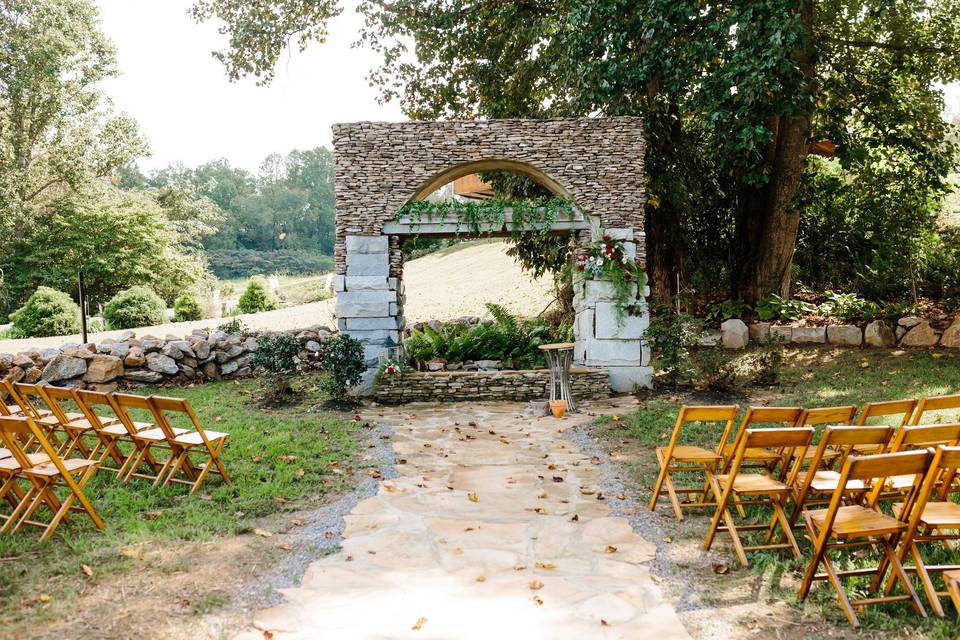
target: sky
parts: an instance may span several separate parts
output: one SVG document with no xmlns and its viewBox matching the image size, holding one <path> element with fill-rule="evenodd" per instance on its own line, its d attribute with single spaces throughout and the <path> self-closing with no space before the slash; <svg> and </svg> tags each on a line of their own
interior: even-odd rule
<svg viewBox="0 0 960 640">
<path fill-rule="evenodd" d="M 224 46 L 226 39 L 213 23 L 196 24 L 186 13 L 193 0 L 99 0 L 103 30 L 118 48 L 120 76 L 107 81 L 104 87 L 117 109 L 135 117 L 150 144 L 152 155 L 140 161 L 141 170 L 150 171 L 178 161 L 191 167 L 223 156 L 233 165 L 255 172 L 267 154 L 331 145 L 331 124 L 367 120 L 404 120 L 398 103 L 378 104 L 378 91 L 367 84 L 366 75 L 380 60 L 371 50 L 352 48 L 362 23 L 354 10 L 354 0 L 343 0 L 344 12 L 331 22 L 327 42 L 312 45 L 303 53 L 291 52 L 281 57 L 272 84 L 260 88 L 252 78 L 230 83 L 222 65 L 210 53 Z M 960 117 L 960 84 L 946 87 L 948 113 Z"/>
</svg>

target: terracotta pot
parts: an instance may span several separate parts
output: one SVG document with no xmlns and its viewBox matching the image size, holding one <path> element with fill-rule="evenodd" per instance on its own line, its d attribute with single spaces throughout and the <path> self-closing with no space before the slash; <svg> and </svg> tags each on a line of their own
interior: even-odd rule
<svg viewBox="0 0 960 640">
<path fill-rule="evenodd" d="M 551 400 L 549 404 L 552 415 L 557 418 L 562 418 L 564 415 L 567 408 L 567 402 L 564 400 Z"/>
</svg>

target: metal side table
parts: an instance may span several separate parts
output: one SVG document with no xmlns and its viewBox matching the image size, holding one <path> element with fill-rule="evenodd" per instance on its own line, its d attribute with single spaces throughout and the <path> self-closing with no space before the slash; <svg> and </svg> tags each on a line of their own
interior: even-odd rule
<svg viewBox="0 0 960 640">
<path fill-rule="evenodd" d="M 577 412 L 571 393 L 570 384 L 570 367 L 575 343 L 552 343 L 538 346 L 544 352 L 550 371 L 550 400 L 566 400 L 568 412 Z"/>
</svg>

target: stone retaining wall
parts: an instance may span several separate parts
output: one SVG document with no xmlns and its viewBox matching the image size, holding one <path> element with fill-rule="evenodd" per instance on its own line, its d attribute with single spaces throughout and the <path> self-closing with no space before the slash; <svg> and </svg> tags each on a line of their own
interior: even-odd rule
<svg viewBox="0 0 960 640">
<path fill-rule="evenodd" d="M 15 354 L 0 354 L 0 379 L 16 382 L 36 383 L 41 382 L 113 392 L 122 383 L 130 385 L 214 380 L 244 377 L 252 374 L 251 357 L 257 346 L 256 335 L 237 335 L 218 330 L 211 332 L 198 329 L 184 337 L 169 336 L 162 338 L 147 335 L 139 338 L 130 330 L 117 339 L 106 339 L 99 343 L 66 344 L 58 348 L 35 349 Z M 305 330 L 284 331 L 300 342 L 302 349 L 299 356 L 303 370 L 313 368 L 318 358 L 321 343 L 334 333 L 328 328 L 318 325 Z"/>
<path fill-rule="evenodd" d="M 848 347 L 933 347 L 960 348 L 960 318 L 933 320 L 910 316 L 898 319 L 895 323 L 882 320 L 874 320 L 862 327 L 854 324 L 841 324 L 822 326 L 803 326 L 779 325 L 766 322 L 746 323 L 737 319 L 728 320 L 723 323 L 719 332 L 705 334 L 700 342 L 705 346 L 722 345 L 727 348 L 736 349 L 745 348 L 750 341 L 762 344 L 775 341 L 787 344 L 825 344 Z"/>
<path fill-rule="evenodd" d="M 547 369 L 486 372 L 408 372 L 398 376 L 384 377 L 373 391 L 373 398 L 381 403 L 390 404 L 425 401 L 438 402 L 497 400 L 523 401 L 549 398 L 550 373 Z M 574 399 L 592 399 L 608 397 L 611 393 L 608 372 L 602 369 L 571 368 L 571 389 Z"/>
</svg>

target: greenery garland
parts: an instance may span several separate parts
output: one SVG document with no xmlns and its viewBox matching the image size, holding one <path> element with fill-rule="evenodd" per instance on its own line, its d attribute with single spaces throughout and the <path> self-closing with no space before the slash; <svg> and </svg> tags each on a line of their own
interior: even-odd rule
<svg viewBox="0 0 960 640">
<path fill-rule="evenodd" d="M 395 221 L 399 222 L 405 217 L 409 218 L 411 229 L 420 226 L 426 218 L 427 222 L 456 220 L 455 236 L 459 236 L 462 231 L 482 235 L 489 235 L 501 229 L 506 223 L 505 211 L 510 208 L 513 214 L 510 226 L 511 237 L 517 238 L 524 234 L 524 225 L 533 226 L 533 234 L 546 235 L 562 214 L 573 220 L 573 203 L 567 199 L 556 197 L 549 199 L 541 198 L 529 200 L 510 200 L 497 198 L 479 201 L 463 201 L 454 199 L 437 202 L 422 200 L 409 202 L 396 212 Z"/>
</svg>

